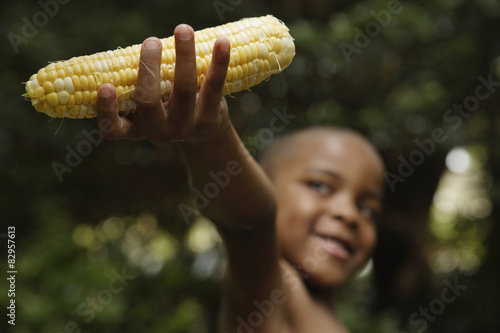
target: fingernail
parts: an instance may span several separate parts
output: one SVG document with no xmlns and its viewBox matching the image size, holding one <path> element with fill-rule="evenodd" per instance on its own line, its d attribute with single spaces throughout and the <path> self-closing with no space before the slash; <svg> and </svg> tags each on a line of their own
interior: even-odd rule
<svg viewBox="0 0 500 333">
<path fill-rule="evenodd" d="M 184 28 L 183 29 L 179 29 L 179 33 L 178 31 L 177 36 L 180 40 L 185 41 L 189 40 L 191 38 L 191 34 L 190 31 Z"/>
<path fill-rule="evenodd" d="M 151 40 L 149 40 L 144 43 L 145 50 L 146 49 L 151 50 L 155 50 L 160 48 L 160 46 L 158 42 Z"/>
<path fill-rule="evenodd" d="M 112 93 L 111 89 L 105 88 L 104 88 L 99 91 L 99 95 L 104 98 L 109 98 L 112 94 Z"/>
<path fill-rule="evenodd" d="M 230 42 L 228 41 L 222 44 L 224 45 L 221 46 L 221 50 L 225 55 L 228 51 L 229 53 L 230 47 Z"/>
</svg>

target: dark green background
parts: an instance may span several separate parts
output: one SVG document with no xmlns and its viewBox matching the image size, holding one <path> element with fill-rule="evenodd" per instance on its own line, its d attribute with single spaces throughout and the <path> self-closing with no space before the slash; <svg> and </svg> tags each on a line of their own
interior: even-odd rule
<svg viewBox="0 0 500 333">
<path fill-rule="evenodd" d="M 454 128 L 443 117 L 447 110 L 475 93 L 480 77 L 498 79 L 500 63 L 500 3 L 496 0 L 461 0 L 401 1 L 401 12 L 391 16 L 390 21 L 347 61 L 340 48 L 342 42 L 355 46 L 356 32 L 376 23 L 371 11 L 387 10 L 388 0 L 347 1 L 305 0 L 271 1 L 220 1 L 232 9 L 218 14 L 214 1 L 67 1 L 15 50 L 8 38 L 9 32 L 22 36 L 23 16 L 29 21 L 43 9 L 37 2 L 21 0 L 1 4 L 0 114 L 0 233 L 7 233 L 7 226 L 16 226 L 17 279 L 16 284 L 16 327 L 8 326 L 4 310 L 8 301 L 6 279 L 6 239 L 0 239 L 1 270 L 0 275 L 1 332 L 32 332 L 88 332 L 213 332 L 219 297 L 218 275 L 205 277 L 192 273 L 193 261 L 207 262 L 219 256 L 217 248 L 199 255 L 192 252 L 183 241 L 194 224 L 184 222 L 177 205 L 189 202 L 186 174 L 175 146 L 155 146 L 145 142 L 101 142 L 60 182 L 53 171 L 52 162 L 64 163 L 68 146 L 74 149 L 85 139 L 84 132 L 95 130 L 96 120 L 50 120 L 21 97 L 26 79 L 49 62 L 134 44 L 150 36 L 168 37 L 178 23 L 188 23 L 198 30 L 250 16 L 273 14 L 285 22 L 295 38 L 297 53 L 292 65 L 283 73 L 252 89 L 228 98 L 233 123 L 250 149 L 260 144 L 251 140 L 269 125 L 275 108 L 298 116 L 286 127 L 286 132 L 317 124 L 349 126 L 363 132 L 378 146 L 390 171 L 397 173 L 401 157 L 407 159 L 418 147 L 414 140 L 426 141 L 437 127 L 443 129 L 447 137 L 404 182 L 397 183 L 394 192 L 388 191 L 386 216 L 380 226 L 379 248 L 374 256 L 375 269 L 370 278 L 353 281 L 340 295 L 337 311 L 353 332 L 424 332 L 423 322 L 410 322 L 411 315 L 440 298 L 446 282 L 456 281 L 467 288 L 437 316 L 427 321 L 426 332 L 499 332 L 500 292 L 499 264 L 500 172 L 499 134 L 500 126 L 498 86 L 471 115 Z M 92 318 L 77 311 L 81 303 L 107 289 L 114 273 L 125 269 L 135 276 Z M 474 159 L 474 169 L 465 175 L 452 175 L 446 170 L 445 155 L 456 146 L 465 147 Z M 451 199 L 456 195 L 466 198 L 458 204 L 446 197 L 439 202 L 452 206 L 445 215 L 436 213 L 433 198 L 439 184 Z M 159 272 L 151 275 L 135 263 L 143 257 L 142 264 L 163 265 Z M 93 239 L 87 246 L 76 245 L 75 239 Z M 438 182 L 444 174 L 458 187 Z M 165 256 L 167 249 L 175 249 L 175 256 Z M 462 207 L 480 207 L 471 213 Z M 473 205 L 480 196 L 482 206 Z"/>
</svg>

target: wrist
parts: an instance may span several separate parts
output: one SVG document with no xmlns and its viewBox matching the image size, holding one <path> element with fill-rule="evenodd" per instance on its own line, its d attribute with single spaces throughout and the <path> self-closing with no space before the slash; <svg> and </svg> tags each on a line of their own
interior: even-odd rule
<svg viewBox="0 0 500 333">
<path fill-rule="evenodd" d="M 218 123 L 216 127 L 208 127 L 203 130 L 196 135 L 197 136 L 187 140 L 182 140 L 176 141 L 179 146 L 182 150 L 203 149 L 210 149 L 219 147 L 227 145 L 231 140 L 235 132 L 235 131 L 229 117 L 225 117 L 226 119 Z"/>
</svg>

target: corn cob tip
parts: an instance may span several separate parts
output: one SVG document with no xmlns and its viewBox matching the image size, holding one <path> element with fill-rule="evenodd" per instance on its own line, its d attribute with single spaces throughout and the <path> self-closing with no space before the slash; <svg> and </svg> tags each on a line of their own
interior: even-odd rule
<svg viewBox="0 0 500 333">
<path fill-rule="evenodd" d="M 25 85 L 26 93 L 22 96 L 29 98 L 36 110 L 56 118 L 91 118 L 96 116 L 96 107 L 97 91 L 102 84 L 110 83 L 116 86 L 119 112 L 135 113 L 134 91 L 138 73 L 141 45 L 137 44 L 129 47 L 94 54 L 88 56 L 74 57 L 68 60 L 53 62 L 32 75 Z M 224 89 L 225 96 L 251 87 L 267 79 L 273 74 L 280 72 L 290 64 L 295 54 L 295 46 L 289 30 L 283 22 L 271 15 L 249 18 L 216 27 L 195 31 L 196 58 L 199 89 L 206 75 L 211 59 L 214 41 L 223 35 L 231 41 L 230 61 Z M 161 86 L 162 97 L 167 100 L 173 85 L 175 62 L 175 47 L 173 37 L 162 39 Z"/>
</svg>

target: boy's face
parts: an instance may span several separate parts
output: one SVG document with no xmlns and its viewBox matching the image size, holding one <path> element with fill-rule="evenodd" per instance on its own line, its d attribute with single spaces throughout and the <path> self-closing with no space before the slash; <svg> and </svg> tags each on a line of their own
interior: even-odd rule
<svg viewBox="0 0 500 333">
<path fill-rule="evenodd" d="M 278 236 L 283 256 L 302 274 L 306 284 L 319 288 L 331 289 L 340 286 L 358 269 L 364 265 L 369 258 L 376 242 L 376 219 L 381 209 L 381 201 L 383 193 L 383 164 L 375 151 L 365 140 L 350 133 L 320 133 L 309 133 L 302 140 L 295 140 L 289 148 L 293 152 L 275 173 L 273 179 L 276 189 L 278 204 L 277 222 Z"/>
</svg>

